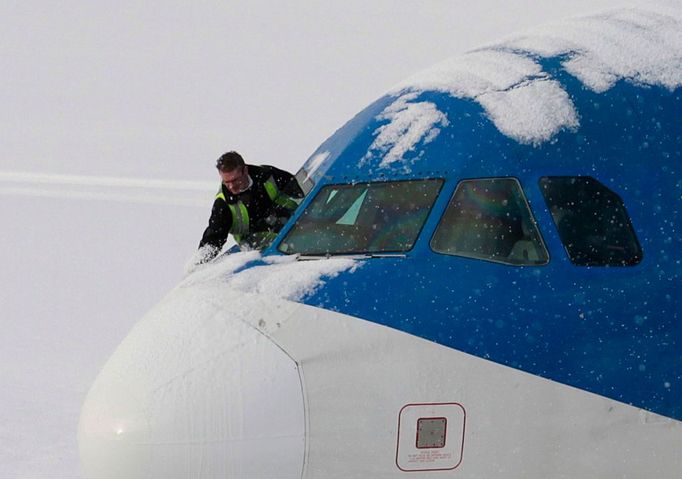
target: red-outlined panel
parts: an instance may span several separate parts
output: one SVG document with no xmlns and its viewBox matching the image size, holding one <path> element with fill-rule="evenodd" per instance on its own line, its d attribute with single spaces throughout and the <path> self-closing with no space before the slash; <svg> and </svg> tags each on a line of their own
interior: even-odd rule
<svg viewBox="0 0 682 479">
<path fill-rule="evenodd" d="M 466 411 L 462 404 L 454 402 L 446 402 L 442 403 L 411 403 L 402 407 L 398 416 L 398 432 L 395 463 L 402 472 L 422 472 L 452 470 L 458 467 L 463 459 L 466 418 Z M 443 434 L 442 447 L 418 447 L 418 424 L 420 420 L 445 420 L 445 430 Z"/>
</svg>

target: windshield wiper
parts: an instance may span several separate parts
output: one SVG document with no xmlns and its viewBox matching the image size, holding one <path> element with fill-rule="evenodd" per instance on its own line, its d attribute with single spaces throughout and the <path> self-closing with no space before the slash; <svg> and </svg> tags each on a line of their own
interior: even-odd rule
<svg viewBox="0 0 682 479">
<path fill-rule="evenodd" d="M 298 254 L 297 259 L 304 261 L 308 260 L 315 260 L 335 258 L 365 259 L 376 258 L 406 258 L 408 254 L 402 253 L 350 253 L 348 254 L 331 254 L 309 255 Z"/>
</svg>

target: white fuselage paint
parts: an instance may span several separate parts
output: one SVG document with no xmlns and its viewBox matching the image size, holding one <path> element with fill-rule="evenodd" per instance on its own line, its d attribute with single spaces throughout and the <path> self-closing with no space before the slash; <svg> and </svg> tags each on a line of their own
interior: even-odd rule
<svg viewBox="0 0 682 479">
<path fill-rule="evenodd" d="M 681 466 L 682 423 L 482 359 L 364 320 L 286 300 L 234 291 L 221 286 L 195 285 L 177 288 L 136 326 L 104 368 L 86 399 L 79 429 L 79 442 L 84 470 L 90 479 L 127 477 L 270 479 L 275 478 L 329 479 L 423 477 L 510 478 L 533 479 L 587 477 L 611 478 L 678 477 Z M 397 459 L 399 426 L 408 428 L 417 417 L 448 417 L 448 441 L 457 439 L 461 457 L 447 463 L 446 471 L 403 471 L 408 455 Z M 424 410 L 424 416 L 414 405 L 447 405 Z"/>
</svg>

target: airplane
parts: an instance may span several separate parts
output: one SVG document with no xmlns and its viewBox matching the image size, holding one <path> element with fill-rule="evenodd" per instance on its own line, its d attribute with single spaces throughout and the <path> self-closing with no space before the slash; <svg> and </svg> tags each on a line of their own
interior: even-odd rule
<svg viewBox="0 0 682 479">
<path fill-rule="evenodd" d="M 104 366 L 83 404 L 78 435 L 82 467 L 86 478 L 242 478 L 246 479 L 419 478 L 678 478 L 682 469 L 682 236 L 676 231 L 682 221 L 682 4 L 675 2 L 649 2 L 646 7 L 622 9 L 539 28 L 446 61 L 401 83 L 346 123 L 314 152 L 296 176 L 308 195 L 268 249 L 224 255 L 188 276 L 136 325 Z"/>
</svg>

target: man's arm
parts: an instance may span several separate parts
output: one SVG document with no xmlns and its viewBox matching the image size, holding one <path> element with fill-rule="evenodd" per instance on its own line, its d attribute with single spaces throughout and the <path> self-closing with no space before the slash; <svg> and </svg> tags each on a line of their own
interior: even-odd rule
<svg viewBox="0 0 682 479">
<path fill-rule="evenodd" d="M 209 219 L 209 223 L 203 235 L 199 245 L 199 249 L 205 248 L 206 254 L 203 261 L 209 261 L 215 257 L 220 251 L 225 243 L 232 225 L 232 215 L 225 201 L 221 199 L 217 198 L 213 205 L 211 215 Z"/>
</svg>

